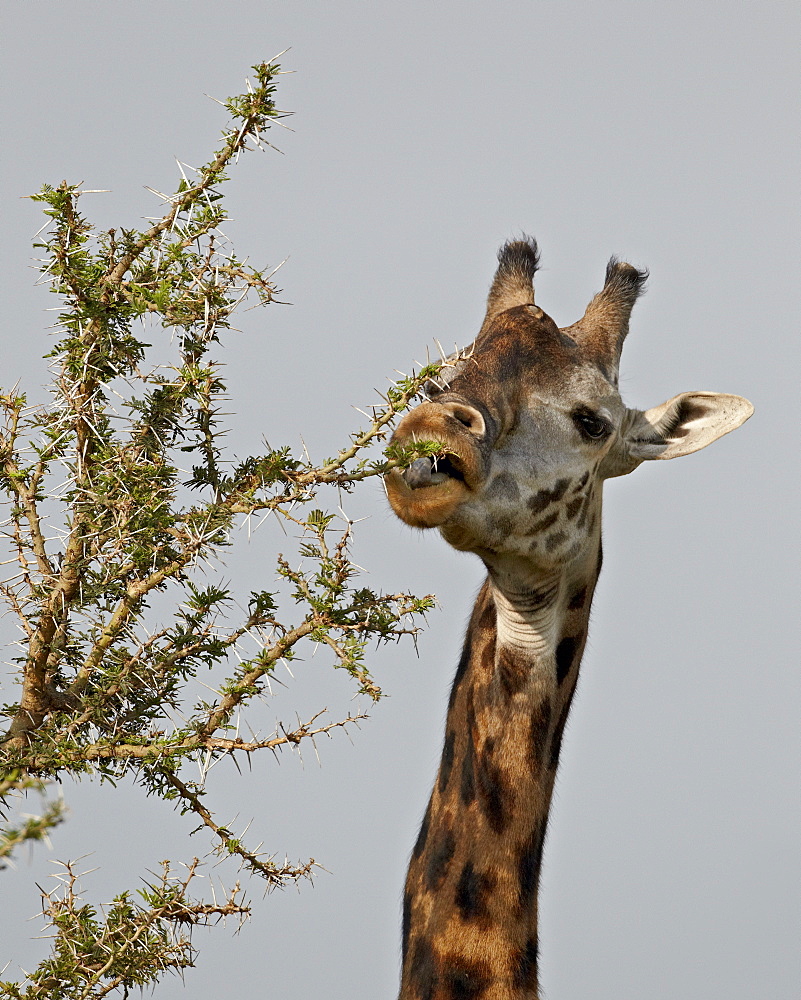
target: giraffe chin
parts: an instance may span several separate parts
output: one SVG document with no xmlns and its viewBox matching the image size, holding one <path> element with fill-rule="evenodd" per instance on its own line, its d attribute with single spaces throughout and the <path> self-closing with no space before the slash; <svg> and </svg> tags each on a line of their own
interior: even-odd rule
<svg viewBox="0 0 801 1000">
<path fill-rule="evenodd" d="M 441 526 L 467 498 L 469 491 L 463 481 L 449 477 L 432 485 L 413 488 L 407 483 L 400 471 L 392 470 L 385 478 L 386 491 L 393 510 L 400 519 L 410 526 L 420 528 L 432 528 Z"/>
</svg>

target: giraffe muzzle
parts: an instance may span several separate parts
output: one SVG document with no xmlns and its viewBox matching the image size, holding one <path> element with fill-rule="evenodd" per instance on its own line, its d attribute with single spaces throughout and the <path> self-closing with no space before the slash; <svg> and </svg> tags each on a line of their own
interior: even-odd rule
<svg viewBox="0 0 801 1000">
<path fill-rule="evenodd" d="M 402 445 L 416 442 L 437 442 L 439 454 L 418 458 L 406 470 L 393 469 L 385 478 L 387 493 L 394 512 L 410 526 L 424 528 L 441 526 L 480 486 L 484 479 L 483 461 L 478 442 L 484 431 L 483 417 L 477 410 L 463 403 L 438 404 L 425 401 L 404 417 L 393 435 L 393 442 Z"/>
</svg>

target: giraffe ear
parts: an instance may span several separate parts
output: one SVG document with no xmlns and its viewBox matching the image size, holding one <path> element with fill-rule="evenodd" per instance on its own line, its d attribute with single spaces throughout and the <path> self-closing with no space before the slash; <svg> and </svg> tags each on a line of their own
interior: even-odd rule
<svg viewBox="0 0 801 1000">
<path fill-rule="evenodd" d="M 703 391 L 683 393 L 660 405 L 646 411 L 627 410 L 618 439 L 602 462 L 601 471 L 606 479 L 629 473 L 643 461 L 681 457 L 700 450 L 744 423 L 754 412 L 753 405 L 741 396 Z"/>
<path fill-rule="evenodd" d="M 533 278 L 539 266 L 539 250 L 536 241 L 531 237 L 525 237 L 519 240 L 511 241 L 504 244 L 498 252 L 498 265 L 488 297 L 487 310 L 482 329 L 485 330 L 494 317 L 506 310 L 517 306 L 534 304 Z"/>
</svg>

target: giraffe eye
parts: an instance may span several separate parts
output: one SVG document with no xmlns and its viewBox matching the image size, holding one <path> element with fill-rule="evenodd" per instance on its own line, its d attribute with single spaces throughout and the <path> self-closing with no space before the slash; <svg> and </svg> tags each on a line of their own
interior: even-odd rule
<svg viewBox="0 0 801 1000">
<path fill-rule="evenodd" d="M 593 414 L 586 412 L 579 412 L 574 415 L 574 419 L 580 430 L 588 437 L 594 440 L 599 440 L 609 435 L 611 429 L 607 421 Z"/>
</svg>

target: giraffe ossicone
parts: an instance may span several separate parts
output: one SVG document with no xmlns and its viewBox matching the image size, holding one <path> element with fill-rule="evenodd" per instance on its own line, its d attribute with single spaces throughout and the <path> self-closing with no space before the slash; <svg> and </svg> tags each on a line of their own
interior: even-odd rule
<svg viewBox="0 0 801 1000">
<path fill-rule="evenodd" d="M 435 441 L 439 451 L 385 477 L 389 499 L 395 513 L 411 527 L 436 528 L 453 547 L 479 555 L 489 572 L 473 609 L 451 692 L 441 764 L 410 863 L 404 899 L 401 1000 L 535 1000 L 538 996 L 537 896 L 543 843 L 562 738 L 586 639 L 590 607 L 601 564 L 601 509 L 603 480 L 630 473 L 645 460 L 676 458 L 697 451 L 741 425 L 754 411 L 743 397 L 706 391 L 685 392 L 645 412 L 624 406 L 618 388 L 618 367 L 632 309 L 648 274 L 613 258 L 607 267 L 605 283 L 578 322 L 561 330 L 535 302 L 533 280 L 540 257 L 534 239 L 523 239 L 503 245 L 480 332 L 469 349 L 454 357 L 422 403 L 400 420 L 394 442 Z"/>
</svg>

